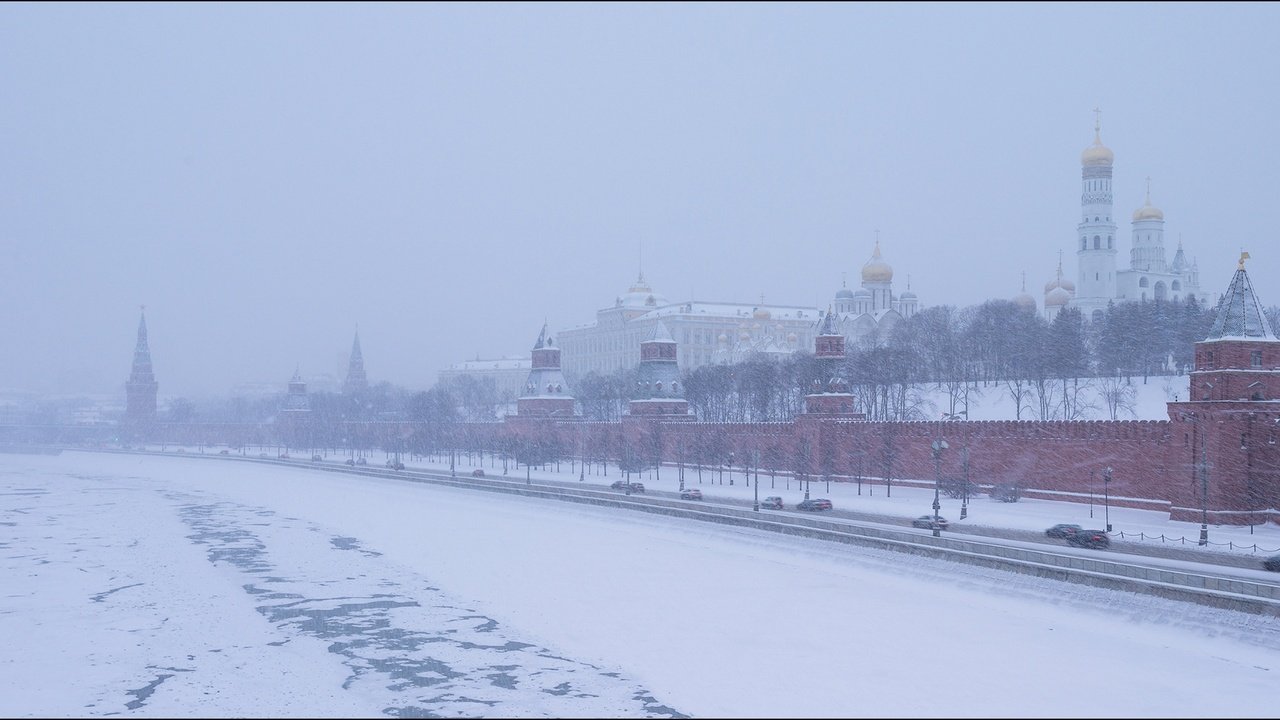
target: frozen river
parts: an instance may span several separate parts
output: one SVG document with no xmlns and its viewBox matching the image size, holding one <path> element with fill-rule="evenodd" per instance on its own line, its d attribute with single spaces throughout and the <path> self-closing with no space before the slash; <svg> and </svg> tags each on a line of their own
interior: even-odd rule
<svg viewBox="0 0 1280 720">
<path fill-rule="evenodd" d="M 0 455 L 0 633 L 0 716 L 139 715 L 650 717 L 715 716 L 857 716 L 1270 715 L 1280 663 L 1280 624 L 1277 620 L 909 556 L 607 509 L 419 484 L 227 461 L 65 452 L 62 456 Z"/>
</svg>

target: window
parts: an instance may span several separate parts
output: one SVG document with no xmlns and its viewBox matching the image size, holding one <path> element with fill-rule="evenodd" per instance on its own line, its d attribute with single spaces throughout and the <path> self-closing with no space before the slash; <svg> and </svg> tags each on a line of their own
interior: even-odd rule
<svg viewBox="0 0 1280 720">
<path fill-rule="evenodd" d="M 1109 235 L 1107 245 L 1108 249 L 1113 249 L 1114 246 L 1113 241 L 1113 236 Z"/>
<path fill-rule="evenodd" d="M 1180 281 L 1174 280 L 1171 285 L 1171 289 L 1174 291 L 1181 291 L 1181 286 Z"/>
<path fill-rule="evenodd" d="M 1081 250 L 1087 250 L 1087 238 L 1085 237 L 1081 237 Z"/>
<path fill-rule="evenodd" d="M 1148 287 L 1149 283 L 1147 277 L 1142 277 L 1139 281 L 1139 287 L 1144 288 Z"/>
<path fill-rule="evenodd" d="M 1213 351 L 1207 351 L 1205 359 L 1205 368 L 1214 368 L 1214 355 Z"/>
<path fill-rule="evenodd" d="M 1247 449 L 1247 434 L 1242 433 L 1240 437 L 1240 446 L 1242 450 Z"/>
<path fill-rule="evenodd" d="M 1258 368 L 1262 367 L 1262 350 L 1252 350 L 1251 353 L 1251 367 Z"/>
<path fill-rule="evenodd" d="M 1101 249 L 1101 240 L 1100 236 L 1094 236 L 1093 241 L 1093 249 Z"/>
</svg>

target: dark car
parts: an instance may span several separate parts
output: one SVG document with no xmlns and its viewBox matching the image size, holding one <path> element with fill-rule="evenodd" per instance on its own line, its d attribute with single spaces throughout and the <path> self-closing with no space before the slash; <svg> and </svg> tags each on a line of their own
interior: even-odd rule
<svg viewBox="0 0 1280 720">
<path fill-rule="evenodd" d="M 782 498 L 778 496 L 770 496 L 763 499 L 760 503 L 761 507 L 780 510 L 784 508 L 784 504 Z"/>
<path fill-rule="evenodd" d="M 795 506 L 799 510 L 812 511 L 831 510 L 833 506 L 832 502 L 828 499 L 822 498 L 803 500 Z"/>
<path fill-rule="evenodd" d="M 1280 572 L 1280 554 L 1266 558 L 1261 562 L 1265 570 Z"/>
<path fill-rule="evenodd" d="M 482 469 L 474 469 L 471 474 L 474 477 L 485 477 L 485 471 Z"/>
<path fill-rule="evenodd" d="M 1070 544 L 1087 548 L 1107 548 L 1110 544 L 1110 539 L 1106 532 L 1102 530 L 1090 529 L 1082 529 L 1071 535 L 1067 536 L 1067 540 Z"/>
<path fill-rule="evenodd" d="M 645 489 L 643 484 L 638 482 L 632 482 L 630 483 L 624 480 L 620 480 L 612 483 L 610 487 L 616 490 L 621 490 L 628 491 L 631 493 L 644 493 Z"/>
<path fill-rule="evenodd" d="M 363 466 L 363 465 L 367 465 L 367 459 L 363 457 L 361 457 L 357 459 L 355 464 Z"/>
<path fill-rule="evenodd" d="M 348 458 L 345 462 L 346 465 L 351 466 L 355 466 L 357 462 L 353 459 Z"/>
<path fill-rule="evenodd" d="M 922 515 L 912 521 L 913 527 L 931 529 L 947 530 L 949 523 L 946 518 L 939 516 L 935 519 L 935 515 Z"/>
<path fill-rule="evenodd" d="M 703 494 L 701 490 L 696 488 L 687 488 L 680 492 L 680 499 L 699 500 L 703 500 Z"/>
<path fill-rule="evenodd" d="M 317 454 L 316 454 L 311 457 L 311 460 L 315 462 L 319 462 L 323 460 L 322 456 Z"/>
<path fill-rule="evenodd" d="M 1050 538 L 1067 538 L 1082 530 L 1081 526 L 1073 524 L 1058 524 L 1048 528 L 1045 532 L 1046 536 Z"/>
<path fill-rule="evenodd" d="M 388 460 L 386 464 L 387 467 L 396 470 L 404 470 L 405 466 L 402 462 L 392 460 Z"/>
<path fill-rule="evenodd" d="M 219 451 L 219 455 L 229 455 L 230 451 L 226 449 L 224 449 Z"/>
</svg>

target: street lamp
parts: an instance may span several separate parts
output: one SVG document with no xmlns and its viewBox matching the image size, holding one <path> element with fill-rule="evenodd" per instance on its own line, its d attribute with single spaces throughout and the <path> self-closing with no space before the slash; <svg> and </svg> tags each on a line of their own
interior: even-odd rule
<svg viewBox="0 0 1280 720">
<path fill-rule="evenodd" d="M 754 448 L 750 450 L 750 457 L 755 470 L 755 475 L 754 482 L 752 483 L 754 491 L 754 499 L 753 510 L 759 512 L 759 501 L 758 497 L 759 483 L 759 463 L 760 461 L 758 449 Z"/>
<path fill-rule="evenodd" d="M 1208 543 L 1207 516 L 1207 466 L 1205 448 L 1203 437 L 1200 437 L 1200 444 L 1201 456 L 1198 469 L 1201 481 L 1201 491 L 1202 521 L 1198 545 L 1205 547 Z"/>
<path fill-rule="evenodd" d="M 1106 528 L 1106 532 L 1110 533 L 1113 527 L 1109 521 L 1109 484 L 1112 479 L 1112 468 L 1108 466 L 1102 470 L 1104 486 L 1104 515 Z"/>
<path fill-rule="evenodd" d="M 939 517 L 940 505 L 939 493 L 940 487 L 940 467 L 942 452 L 949 447 L 947 442 L 943 439 L 933 441 L 931 445 L 933 458 L 935 463 L 935 495 L 932 508 L 933 508 L 934 521 L 932 525 L 933 537 L 940 537 L 940 515 Z"/>
<path fill-rule="evenodd" d="M 969 492 L 970 477 L 969 454 L 969 449 L 966 445 L 962 450 L 962 462 L 964 473 L 964 483 L 962 505 L 960 518 L 964 520 L 967 516 L 967 503 Z"/>
</svg>

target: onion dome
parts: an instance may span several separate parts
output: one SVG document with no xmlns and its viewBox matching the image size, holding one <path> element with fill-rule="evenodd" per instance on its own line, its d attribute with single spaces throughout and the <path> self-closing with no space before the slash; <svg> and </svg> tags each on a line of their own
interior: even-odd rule
<svg viewBox="0 0 1280 720">
<path fill-rule="evenodd" d="M 753 310 L 753 319 L 771 319 L 771 313 L 768 309 L 764 308 L 757 308 Z"/>
<path fill-rule="evenodd" d="M 1026 292 L 1025 283 L 1025 272 L 1023 272 L 1022 287 L 1022 291 L 1012 298 L 1012 302 L 1020 308 L 1029 310 L 1034 312 L 1036 308 L 1036 303 L 1034 298 L 1030 294 Z"/>
<path fill-rule="evenodd" d="M 1071 297 L 1069 293 L 1062 287 L 1056 287 L 1046 294 L 1045 301 L 1046 308 L 1055 307 L 1060 307 L 1064 306 L 1070 301 Z M 1034 300 L 1032 304 L 1034 307 Z"/>
<path fill-rule="evenodd" d="M 1114 153 L 1101 142 L 1100 135 L 1100 123 L 1095 123 L 1095 138 L 1093 144 L 1087 148 L 1082 153 L 1081 160 L 1082 166 L 1112 166 L 1114 161 Z"/>
<path fill-rule="evenodd" d="M 1055 288 L 1061 288 L 1067 291 L 1069 295 L 1074 295 L 1075 291 L 1074 282 L 1063 276 L 1061 253 L 1060 255 L 1056 277 L 1045 285 L 1044 289 L 1046 296 Z"/>
<path fill-rule="evenodd" d="M 871 260 L 866 263 L 862 270 L 862 278 L 864 282 L 891 282 L 893 277 L 893 270 L 891 266 L 881 258 L 881 254 L 878 239 Z"/>
<path fill-rule="evenodd" d="M 1148 182 L 1146 198 L 1144 205 L 1133 213 L 1133 222 L 1148 220 L 1158 220 L 1163 221 L 1164 218 L 1162 210 L 1152 205 L 1150 198 L 1150 182 L 1148 177 Z"/>
<path fill-rule="evenodd" d="M 853 292 L 846 287 L 842 287 L 836 294 L 835 297 L 838 299 L 852 299 L 854 296 Z"/>
</svg>

